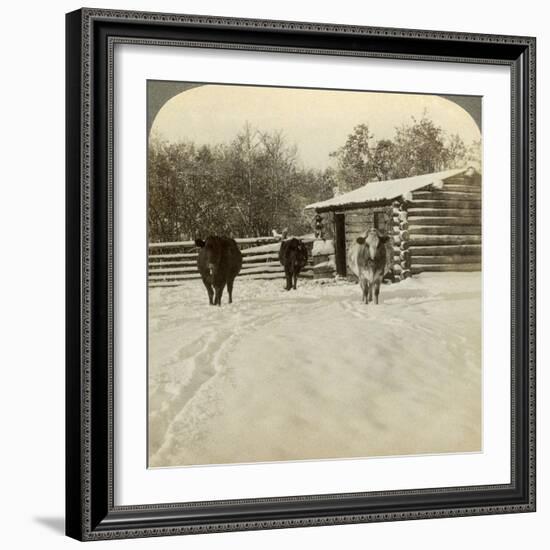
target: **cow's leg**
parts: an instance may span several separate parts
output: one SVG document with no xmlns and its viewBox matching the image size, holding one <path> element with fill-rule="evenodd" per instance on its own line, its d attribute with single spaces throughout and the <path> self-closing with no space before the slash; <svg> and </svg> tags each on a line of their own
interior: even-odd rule
<svg viewBox="0 0 550 550">
<path fill-rule="evenodd" d="M 298 273 L 295 269 L 293 276 L 293 289 L 296 290 L 297 286 L 297 281 Z"/>
<path fill-rule="evenodd" d="M 232 302 L 232 294 L 234 279 L 228 279 L 227 283 L 228 299 L 228 303 L 231 304 Z"/>
<path fill-rule="evenodd" d="M 289 291 L 292 287 L 292 274 L 289 268 L 285 266 L 286 286 L 286 290 Z"/>
<path fill-rule="evenodd" d="M 203 282 L 207 290 L 210 305 L 213 305 L 213 301 L 214 293 L 211 283 L 203 280 Z"/>
<path fill-rule="evenodd" d="M 362 301 L 366 304 L 368 304 L 368 295 L 367 297 L 368 291 L 368 282 L 365 278 L 360 278 L 359 282 L 362 290 Z"/>
<path fill-rule="evenodd" d="M 220 306 L 221 306 L 221 300 L 223 292 L 224 286 L 226 285 L 222 285 L 215 288 L 215 297 L 214 304 Z"/>
<path fill-rule="evenodd" d="M 377 278 L 374 284 L 375 286 L 375 304 L 378 304 L 379 302 L 379 297 L 381 281 L 381 278 Z"/>
<path fill-rule="evenodd" d="M 373 288 L 374 284 L 373 282 L 369 282 L 368 291 L 368 301 L 371 302 L 373 301 Z"/>
</svg>

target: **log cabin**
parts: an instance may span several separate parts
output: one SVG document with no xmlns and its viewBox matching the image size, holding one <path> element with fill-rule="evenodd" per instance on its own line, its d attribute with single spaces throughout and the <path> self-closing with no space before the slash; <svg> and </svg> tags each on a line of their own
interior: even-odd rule
<svg viewBox="0 0 550 550">
<path fill-rule="evenodd" d="M 348 250 L 358 237 L 373 227 L 391 236 L 388 246 L 389 277 L 396 281 L 421 272 L 466 271 L 481 271 L 482 210 L 481 174 L 474 168 L 468 167 L 388 181 L 376 181 L 349 192 L 306 206 L 306 210 L 310 210 L 323 217 L 322 226 L 334 239 L 336 273 L 341 276 L 347 276 L 346 256 Z"/>
</svg>

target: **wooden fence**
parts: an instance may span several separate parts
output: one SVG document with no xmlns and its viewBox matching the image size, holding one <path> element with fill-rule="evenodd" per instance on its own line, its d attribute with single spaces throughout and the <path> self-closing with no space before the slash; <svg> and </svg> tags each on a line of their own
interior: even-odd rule
<svg viewBox="0 0 550 550">
<path fill-rule="evenodd" d="M 198 249 L 193 241 L 154 243 L 149 244 L 148 265 L 148 283 L 150 287 L 176 286 L 183 284 L 186 280 L 201 279 L 197 267 Z M 251 279 L 271 279 L 284 278 L 284 267 L 279 263 L 278 253 L 281 240 L 275 237 L 260 237 L 235 239 L 243 255 L 243 264 L 239 276 Z M 313 239 L 301 239 L 308 244 L 310 251 L 310 260 L 299 277 L 313 278 L 313 265 L 311 257 L 311 250 Z"/>
</svg>

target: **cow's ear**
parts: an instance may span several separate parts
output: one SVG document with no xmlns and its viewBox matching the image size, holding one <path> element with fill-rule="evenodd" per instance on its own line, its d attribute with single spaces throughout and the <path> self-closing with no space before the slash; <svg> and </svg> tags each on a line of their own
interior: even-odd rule
<svg viewBox="0 0 550 550">
<path fill-rule="evenodd" d="M 357 243 L 362 245 L 365 244 L 365 238 L 363 237 L 358 237 L 356 240 Z"/>
<path fill-rule="evenodd" d="M 197 247 L 201 248 L 205 246 L 205 241 L 201 239 L 195 239 L 195 243 Z"/>
<path fill-rule="evenodd" d="M 385 235 L 380 237 L 380 242 L 384 244 L 388 242 L 389 238 L 389 235 Z"/>
</svg>

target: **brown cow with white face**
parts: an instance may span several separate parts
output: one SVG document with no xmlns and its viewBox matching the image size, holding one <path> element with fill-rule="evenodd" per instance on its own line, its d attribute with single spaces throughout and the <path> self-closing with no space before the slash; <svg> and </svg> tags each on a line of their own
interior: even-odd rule
<svg viewBox="0 0 550 550">
<path fill-rule="evenodd" d="M 378 305 L 380 288 L 381 283 L 386 270 L 386 244 L 389 238 L 387 235 L 382 236 L 377 229 L 372 229 L 366 233 L 366 237 L 358 237 L 354 246 L 350 251 L 349 258 L 350 268 L 358 277 L 362 292 L 362 297 L 365 304 L 367 304 L 373 300 L 373 287 L 374 289 L 374 303 Z"/>
</svg>

